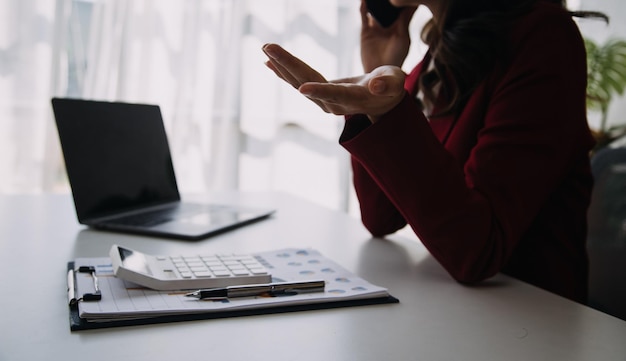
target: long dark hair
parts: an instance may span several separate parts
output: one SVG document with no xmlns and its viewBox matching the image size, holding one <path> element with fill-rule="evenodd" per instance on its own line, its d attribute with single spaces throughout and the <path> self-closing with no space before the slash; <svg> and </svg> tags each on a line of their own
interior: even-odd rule
<svg viewBox="0 0 626 361">
<path fill-rule="evenodd" d="M 431 67 L 420 76 L 419 85 L 424 95 L 424 102 L 431 105 L 435 103 L 436 93 L 432 90 L 438 86 L 447 102 L 435 116 L 459 112 L 473 91 L 501 57 L 506 47 L 507 28 L 513 19 L 529 11 L 537 1 L 546 1 L 557 4 L 565 8 L 565 0 L 475 0 L 471 1 L 461 0 L 450 0 L 444 11 L 443 20 L 438 22 L 432 19 L 426 24 L 421 33 L 422 41 L 429 46 L 429 51 L 432 63 Z M 572 16 L 601 18 L 608 22 L 608 17 L 602 13 L 587 11 L 569 11 Z"/>
</svg>

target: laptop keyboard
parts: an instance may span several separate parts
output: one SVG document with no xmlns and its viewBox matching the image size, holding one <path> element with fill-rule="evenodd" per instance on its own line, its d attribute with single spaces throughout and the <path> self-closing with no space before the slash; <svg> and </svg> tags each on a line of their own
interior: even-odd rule
<svg viewBox="0 0 626 361">
<path fill-rule="evenodd" d="M 153 211 L 130 216 L 125 217 L 113 220 L 114 223 L 119 224 L 130 226 L 152 226 L 164 223 L 173 220 L 177 210 L 167 209 L 169 210 L 165 210 Z"/>
<path fill-rule="evenodd" d="M 116 219 L 111 221 L 117 224 L 132 226 L 153 226 L 184 217 L 210 212 L 223 207 L 209 207 L 190 204 L 186 204 L 182 206 L 145 212 L 139 214 L 131 215 Z"/>
</svg>

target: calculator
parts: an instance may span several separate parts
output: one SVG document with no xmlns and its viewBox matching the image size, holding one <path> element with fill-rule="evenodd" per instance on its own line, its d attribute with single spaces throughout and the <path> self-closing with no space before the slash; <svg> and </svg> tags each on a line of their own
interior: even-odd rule
<svg viewBox="0 0 626 361">
<path fill-rule="evenodd" d="M 163 291 L 215 288 L 237 285 L 271 283 L 271 274 L 263 264 L 262 259 L 250 254 L 216 254 L 177 256 L 171 255 L 166 256 L 150 255 L 117 245 L 113 245 L 110 250 L 110 256 L 115 276 L 119 278 L 147 288 Z"/>
</svg>

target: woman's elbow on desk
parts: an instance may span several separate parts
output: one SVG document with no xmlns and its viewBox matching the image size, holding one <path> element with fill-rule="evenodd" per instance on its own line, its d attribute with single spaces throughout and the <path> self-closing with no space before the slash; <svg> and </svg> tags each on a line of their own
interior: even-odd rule
<svg viewBox="0 0 626 361">
<path fill-rule="evenodd" d="M 362 222 L 364 226 L 368 231 L 374 238 L 380 238 L 394 233 L 406 226 L 406 222 L 402 221 L 390 222 L 373 222 L 366 219 L 362 217 Z"/>
<path fill-rule="evenodd" d="M 467 286 L 476 285 L 483 282 L 496 275 L 499 271 L 497 267 L 491 266 L 479 265 L 479 263 L 473 263 L 464 265 L 462 264 L 451 264 L 439 260 L 439 262 L 454 280 L 459 283 Z"/>
<path fill-rule="evenodd" d="M 431 243 L 426 242 L 422 242 L 429 252 L 453 279 L 457 282 L 464 285 L 476 285 L 489 279 L 496 275 L 502 269 L 504 260 L 503 256 L 495 257 L 490 257 L 485 254 L 478 252 L 474 252 L 467 250 L 461 251 L 459 247 L 455 247 L 450 249 L 439 249 Z"/>
<path fill-rule="evenodd" d="M 384 208 L 379 204 L 368 208 L 361 208 L 361 221 L 363 225 L 373 237 L 379 238 L 394 233 L 408 225 L 406 221 L 402 216 L 402 215 L 392 208 L 388 209 Z"/>
</svg>

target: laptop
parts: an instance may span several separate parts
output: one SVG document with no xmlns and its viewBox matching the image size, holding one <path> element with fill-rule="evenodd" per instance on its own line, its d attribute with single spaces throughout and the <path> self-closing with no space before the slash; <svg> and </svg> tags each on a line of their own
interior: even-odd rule
<svg viewBox="0 0 626 361">
<path fill-rule="evenodd" d="M 122 232 L 191 240 L 201 239 L 269 217 L 275 210 L 268 208 L 250 208 L 232 205 L 191 203 L 181 200 L 160 108 L 155 105 L 62 98 L 52 98 L 52 104 L 61 146 L 79 223 L 98 229 Z"/>
</svg>

